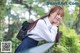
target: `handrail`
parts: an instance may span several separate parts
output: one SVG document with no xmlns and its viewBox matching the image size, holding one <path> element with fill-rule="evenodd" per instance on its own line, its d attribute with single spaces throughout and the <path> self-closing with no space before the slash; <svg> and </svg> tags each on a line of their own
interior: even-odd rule
<svg viewBox="0 0 80 53">
<path fill-rule="evenodd" d="M 44 53 L 45 52 L 52 47 L 54 43 L 45 43 L 45 44 L 35 47 L 23 52 L 19 52 L 22 53 Z"/>
</svg>

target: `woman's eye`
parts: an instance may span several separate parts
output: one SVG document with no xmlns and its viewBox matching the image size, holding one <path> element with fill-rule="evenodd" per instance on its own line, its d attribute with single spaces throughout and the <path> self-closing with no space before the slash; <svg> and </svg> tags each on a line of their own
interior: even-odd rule
<svg viewBox="0 0 80 53">
<path fill-rule="evenodd" d="M 60 13 L 57 13 L 58 16 Z"/>
</svg>

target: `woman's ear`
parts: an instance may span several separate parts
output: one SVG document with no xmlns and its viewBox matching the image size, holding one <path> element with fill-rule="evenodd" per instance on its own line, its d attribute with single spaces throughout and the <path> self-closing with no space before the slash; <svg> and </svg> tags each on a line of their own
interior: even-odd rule
<svg viewBox="0 0 80 53">
<path fill-rule="evenodd" d="M 50 16 L 52 15 L 50 14 L 49 14 Z"/>
<path fill-rule="evenodd" d="M 53 13 L 52 14 L 51 12 L 50 17 L 53 17 Z"/>
</svg>

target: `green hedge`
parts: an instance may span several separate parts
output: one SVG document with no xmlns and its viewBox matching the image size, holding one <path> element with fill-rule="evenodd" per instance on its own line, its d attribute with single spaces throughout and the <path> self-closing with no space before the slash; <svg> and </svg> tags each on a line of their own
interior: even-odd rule
<svg viewBox="0 0 80 53">
<path fill-rule="evenodd" d="M 62 31 L 62 35 L 59 43 L 57 46 L 58 47 L 53 47 L 53 51 L 56 51 L 58 53 L 80 53 L 80 44 L 79 40 L 80 42 L 79 37 L 80 35 L 77 35 L 75 31 L 73 30 L 75 29 L 71 29 L 66 27 L 60 26 L 60 31 Z"/>
</svg>

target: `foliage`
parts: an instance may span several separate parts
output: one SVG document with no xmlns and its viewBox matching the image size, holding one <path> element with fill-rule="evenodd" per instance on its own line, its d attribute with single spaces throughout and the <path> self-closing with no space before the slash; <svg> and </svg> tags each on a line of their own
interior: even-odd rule
<svg viewBox="0 0 80 53">
<path fill-rule="evenodd" d="M 1 31 L 4 27 L 4 21 L 3 23 L 4 19 L 4 18 L 6 14 L 5 11 L 6 13 L 6 5 L 5 7 L 6 0 L 0 0 L 0 29 Z M 3 25 L 3 26 L 2 27 L 2 25 Z M 0 32 L 0 34 L 1 34 L 1 33 Z"/>
<path fill-rule="evenodd" d="M 6 10 L 6 5 L 5 7 L 6 0 L 0 0 L 0 19 L 3 18 L 4 18 Z"/>
<path fill-rule="evenodd" d="M 74 30 L 67 27 L 60 26 L 61 31 L 63 32 L 62 36 L 60 40 L 60 43 L 56 46 L 58 47 L 53 48 L 54 51 L 55 49 L 56 48 L 56 52 L 59 53 L 80 53 L 80 44 L 78 36 L 80 36 L 76 34 Z"/>
</svg>

